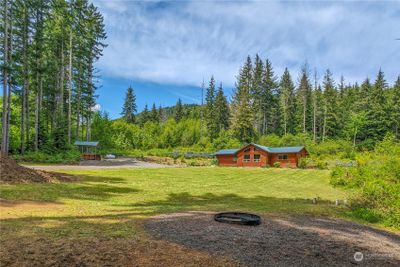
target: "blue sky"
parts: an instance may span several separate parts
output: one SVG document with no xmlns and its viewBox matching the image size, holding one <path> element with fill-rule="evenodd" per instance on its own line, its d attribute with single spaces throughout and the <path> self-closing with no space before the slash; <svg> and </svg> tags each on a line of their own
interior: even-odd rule
<svg viewBox="0 0 400 267">
<path fill-rule="evenodd" d="M 328 67 L 332 71 L 337 81 L 342 74 L 347 82 L 361 81 L 367 77 L 374 79 L 380 66 L 385 73 L 387 82 L 392 83 L 400 72 L 400 41 L 394 40 L 400 37 L 400 1 L 362 2 L 351 1 L 345 2 L 312 1 L 307 2 L 295 1 L 284 2 L 270 1 L 181 1 L 173 2 L 102 0 L 93 0 L 105 17 L 108 47 L 104 51 L 104 55 L 96 65 L 101 76 L 98 103 L 114 118 L 119 116 L 125 92 L 128 86 L 132 85 L 136 91 L 139 111 L 146 103 L 150 106 L 154 102 L 158 105 L 168 106 L 175 104 L 179 97 L 186 103 L 199 103 L 201 99 L 200 86 L 204 77 L 206 84 L 212 74 L 218 82 L 222 82 L 227 94 L 231 93 L 239 69 L 248 54 L 254 56 L 257 52 L 263 58 L 268 58 L 272 61 L 276 75 L 280 76 L 286 66 L 296 79 L 300 68 L 306 60 L 312 70 L 316 69 L 320 78 Z"/>
</svg>

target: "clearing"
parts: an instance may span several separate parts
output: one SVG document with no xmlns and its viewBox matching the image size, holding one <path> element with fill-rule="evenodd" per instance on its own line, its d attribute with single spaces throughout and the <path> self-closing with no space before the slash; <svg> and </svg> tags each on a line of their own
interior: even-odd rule
<svg viewBox="0 0 400 267">
<path fill-rule="evenodd" d="M 160 168 L 175 167 L 172 165 L 168 165 L 160 164 L 153 162 L 139 160 L 135 158 L 125 157 L 119 157 L 115 159 L 104 159 L 100 161 L 94 160 L 88 160 L 82 161 L 77 165 L 38 165 L 26 164 L 26 166 L 34 169 L 41 170 L 49 171 L 62 169 L 67 170 L 85 170 L 102 169 L 106 169 L 117 168 L 115 169 L 124 168 Z"/>
<path fill-rule="evenodd" d="M 389 257 L 379 261 L 380 265 L 390 266 L 400 261 L 396 250 L 391 250 L 392 255 L 386 255 L 393 244 L 399 244 L 398 235 L 337 219 L 332 217 L 345 217 L 346 207 L 333 205 L 334 199 L 346 199 L 346 193 L 329 185 L 329 172 L 317 170 L 221 168 L 216 167 L 200 167 L 196 168 L 140 168 L 76 170 L 58 170 L 65 173 L 80 175 L 80 181 L 66 183 L 0 185 L 0 216 L 1 222 L 0 245 L 0 265 L 29 266 L 61 265 L 66 266 L 118 265 L 123 266 L 154 265 L 175 266 L 200 265 L 204 266 L 217 265 L 221 266 L 250 265 L 256 266 L 259 259 L 243 251 L 243 255 L 234 257 L 225 249 L 236 245 L 236 241 L 246 238 L 250 239 L 263 234 L 270 244 L 256 239 L 260 246 L 270 246 L 274 243 L 269 238 L 274 232 L 277 237 L 275 246 L 290 241 L 292 236 L 308 245 L 318 241 L 322 244 L 309 250 L 309 260 L 316 257 L 316 262 L 331 264 L 330 259 L 342 256 L 341 265 L 350 265 L 353 251 L 357 248 Z M 163 214 L 183 213 L 191 211 L 224 211 L 229 210 L 254 212 L 263 216 L 265 224 L 253 231 L 230 225 L 220 225 L 213 222 L 210 215 L 201 214 L 193 221 L 186 223 L 187 227 L 173 228 L 163 223 L 171 220 L 167 218 L 159 224 L 159 216 Z M 208 248 L 201 239 L 197 247 L 190 238 L 196 226 L 212 233 L 203 237 L 214 245 Z M 237 231 L 250 234 L 220 242 L 216 237 Z M 354 235 L 365 233 L 371 233 L 360 239 L 360 245 L 352 247 Z M 350 233 L 337 243 L 332 240 L 332 236 L 345 231 Z M 323 254 L 330 249 L 330 245 L 345 245 L 345 249 L 333 250 L 328 256 Z M 384 242 L 378 247 L 362 245 L 378 241 Z M 287 258 L 277 259 L 276 265 L 287 263 Z M 295 247 L 294 257 L 305 248 Z M 311 198 L 319 198 L 318 204 L 312 204 Z M 246 262 L 246 258 L 255 258 L 254 262 Z M 217 251 L 212 249 L 215 244 L 220 246 Z M 176 223 L 186 221 L 188 216 Z M 176 239 L 177 233 L 183 240 Z M 161 230 L 166 226 L 170 231 Z M 377 264 L 372 259 L 369 264 Z M 318 238 L 309 237 L 318 234 Z M 179 216 L 172 217 L 176 220 Z"/>
</svg>

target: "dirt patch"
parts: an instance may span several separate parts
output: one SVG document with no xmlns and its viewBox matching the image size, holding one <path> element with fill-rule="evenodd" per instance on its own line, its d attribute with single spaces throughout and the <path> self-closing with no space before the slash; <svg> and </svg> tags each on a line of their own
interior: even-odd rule
<svg viewBox="0 0 400 267">
<path fill-rule="evenodd" d="M 92 160 L 88 160 L 82 161 L 77 165 L 49 165 L 45 166 L 37 165 L 27 166 L 27 167 L 38 170 L 81 170 L 104 169 L 127 168 L 161 168 L 176 167 L 176 166 L 154 163 L 156 162 L 150 162 L 139 160 L 135 158 L 129 158 L 121 157 L 114 159 L 104 159 L 100 161 Z"/>
<path fill-rule="evenodd" d="M 0 156 L 0 183 L 38 183 L 55 182 L 60 181 L 65 182 L 76 181 L 77 177 L 72 175 L 60 173 L 47 172 L 42 170 L 35 170 L 19 165 L 13 160 L 4 156 Z"/>
<path fill-rule="evenodd" d="M 11 200 L 1 199 L 0 197 L 0 214 L 2 210 L 3 209 L 12 208 L 29 209 L 40 209 L 44 208 L 47 209 L 58 208 L 62 208 L 64 204 L 48 202 L 30 201 Z"/>
<path fill-rule="evenodd" d="M 143 241 L 113 238 L 115 239 L 91 239 L 79 240 L 69 239 L 53 241 L 42 238 L 23 238 L 25 239 L 8 240 L 0 246 L 0 266 L 94 266 L 204 266 L 238 266 L 234 263 L 226 259 L 213 256 L 205 252 L 200 252 L 189 249 L 182 246 L 165 241 L 152 241 L 154 240 Z"/>
<path fill-rule="evenodd" d="M 358 264 L 365 266 L 400 266 L 400 236 L 395 234 L 350 222 L 337 219 L 299 215 L 286 217 L 277 215 L 263 216 L 261 226 L 244 226 L 219 223 L 213 220 L 213 214 L 208 213 L 188 212 L 154 217 L 145 223 L 144 228 L 156 238 L 170 241 L 200 251 L 206 251 L 214 255 L 229 257 L 249 266 L 351 266 Z M 354 259 L 354 255 L 357 251 L 363 253 L 363 260 L 359 262 Z"/>
</svg>

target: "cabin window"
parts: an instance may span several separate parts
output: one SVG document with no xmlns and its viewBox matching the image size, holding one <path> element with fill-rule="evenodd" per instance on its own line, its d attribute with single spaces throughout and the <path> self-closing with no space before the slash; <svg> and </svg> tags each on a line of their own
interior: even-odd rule
<svg viewBox="0 0 400 267">
<path fill-rule="evenodd" d="M 260 160 L 261 158 L 259 154 L 255 154 L 254 157 L 254 162 L 260 162 Z"/>
<path fill-rule="evenodd" d="M 288 160 L 288 155 L 286 154 L 279 154 L 278 157 L 279 160 Z"/>
<path fill-rule="evenodd" d="M 250 162 L 251 160 L 250 159 L 250 155 L 244 155 L 243 162 Z"/>
</svg>

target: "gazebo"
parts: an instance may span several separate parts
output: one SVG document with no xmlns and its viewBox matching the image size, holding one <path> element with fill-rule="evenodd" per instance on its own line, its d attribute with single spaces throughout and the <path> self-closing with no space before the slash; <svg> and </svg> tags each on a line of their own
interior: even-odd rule
<svg viewBox="0 0 400 267">
<path fill-rule="evenodd" d="M 81 158 L 85 160 L 101 160 L 101 155 L 99 154 L 97 154 L 97 148 L 99 144 L 99 142 L 97 141 L 76 141 L 75 140 L 74 145 L 78 146 L 79 149 L 81 153 Z"/>
</svg>

